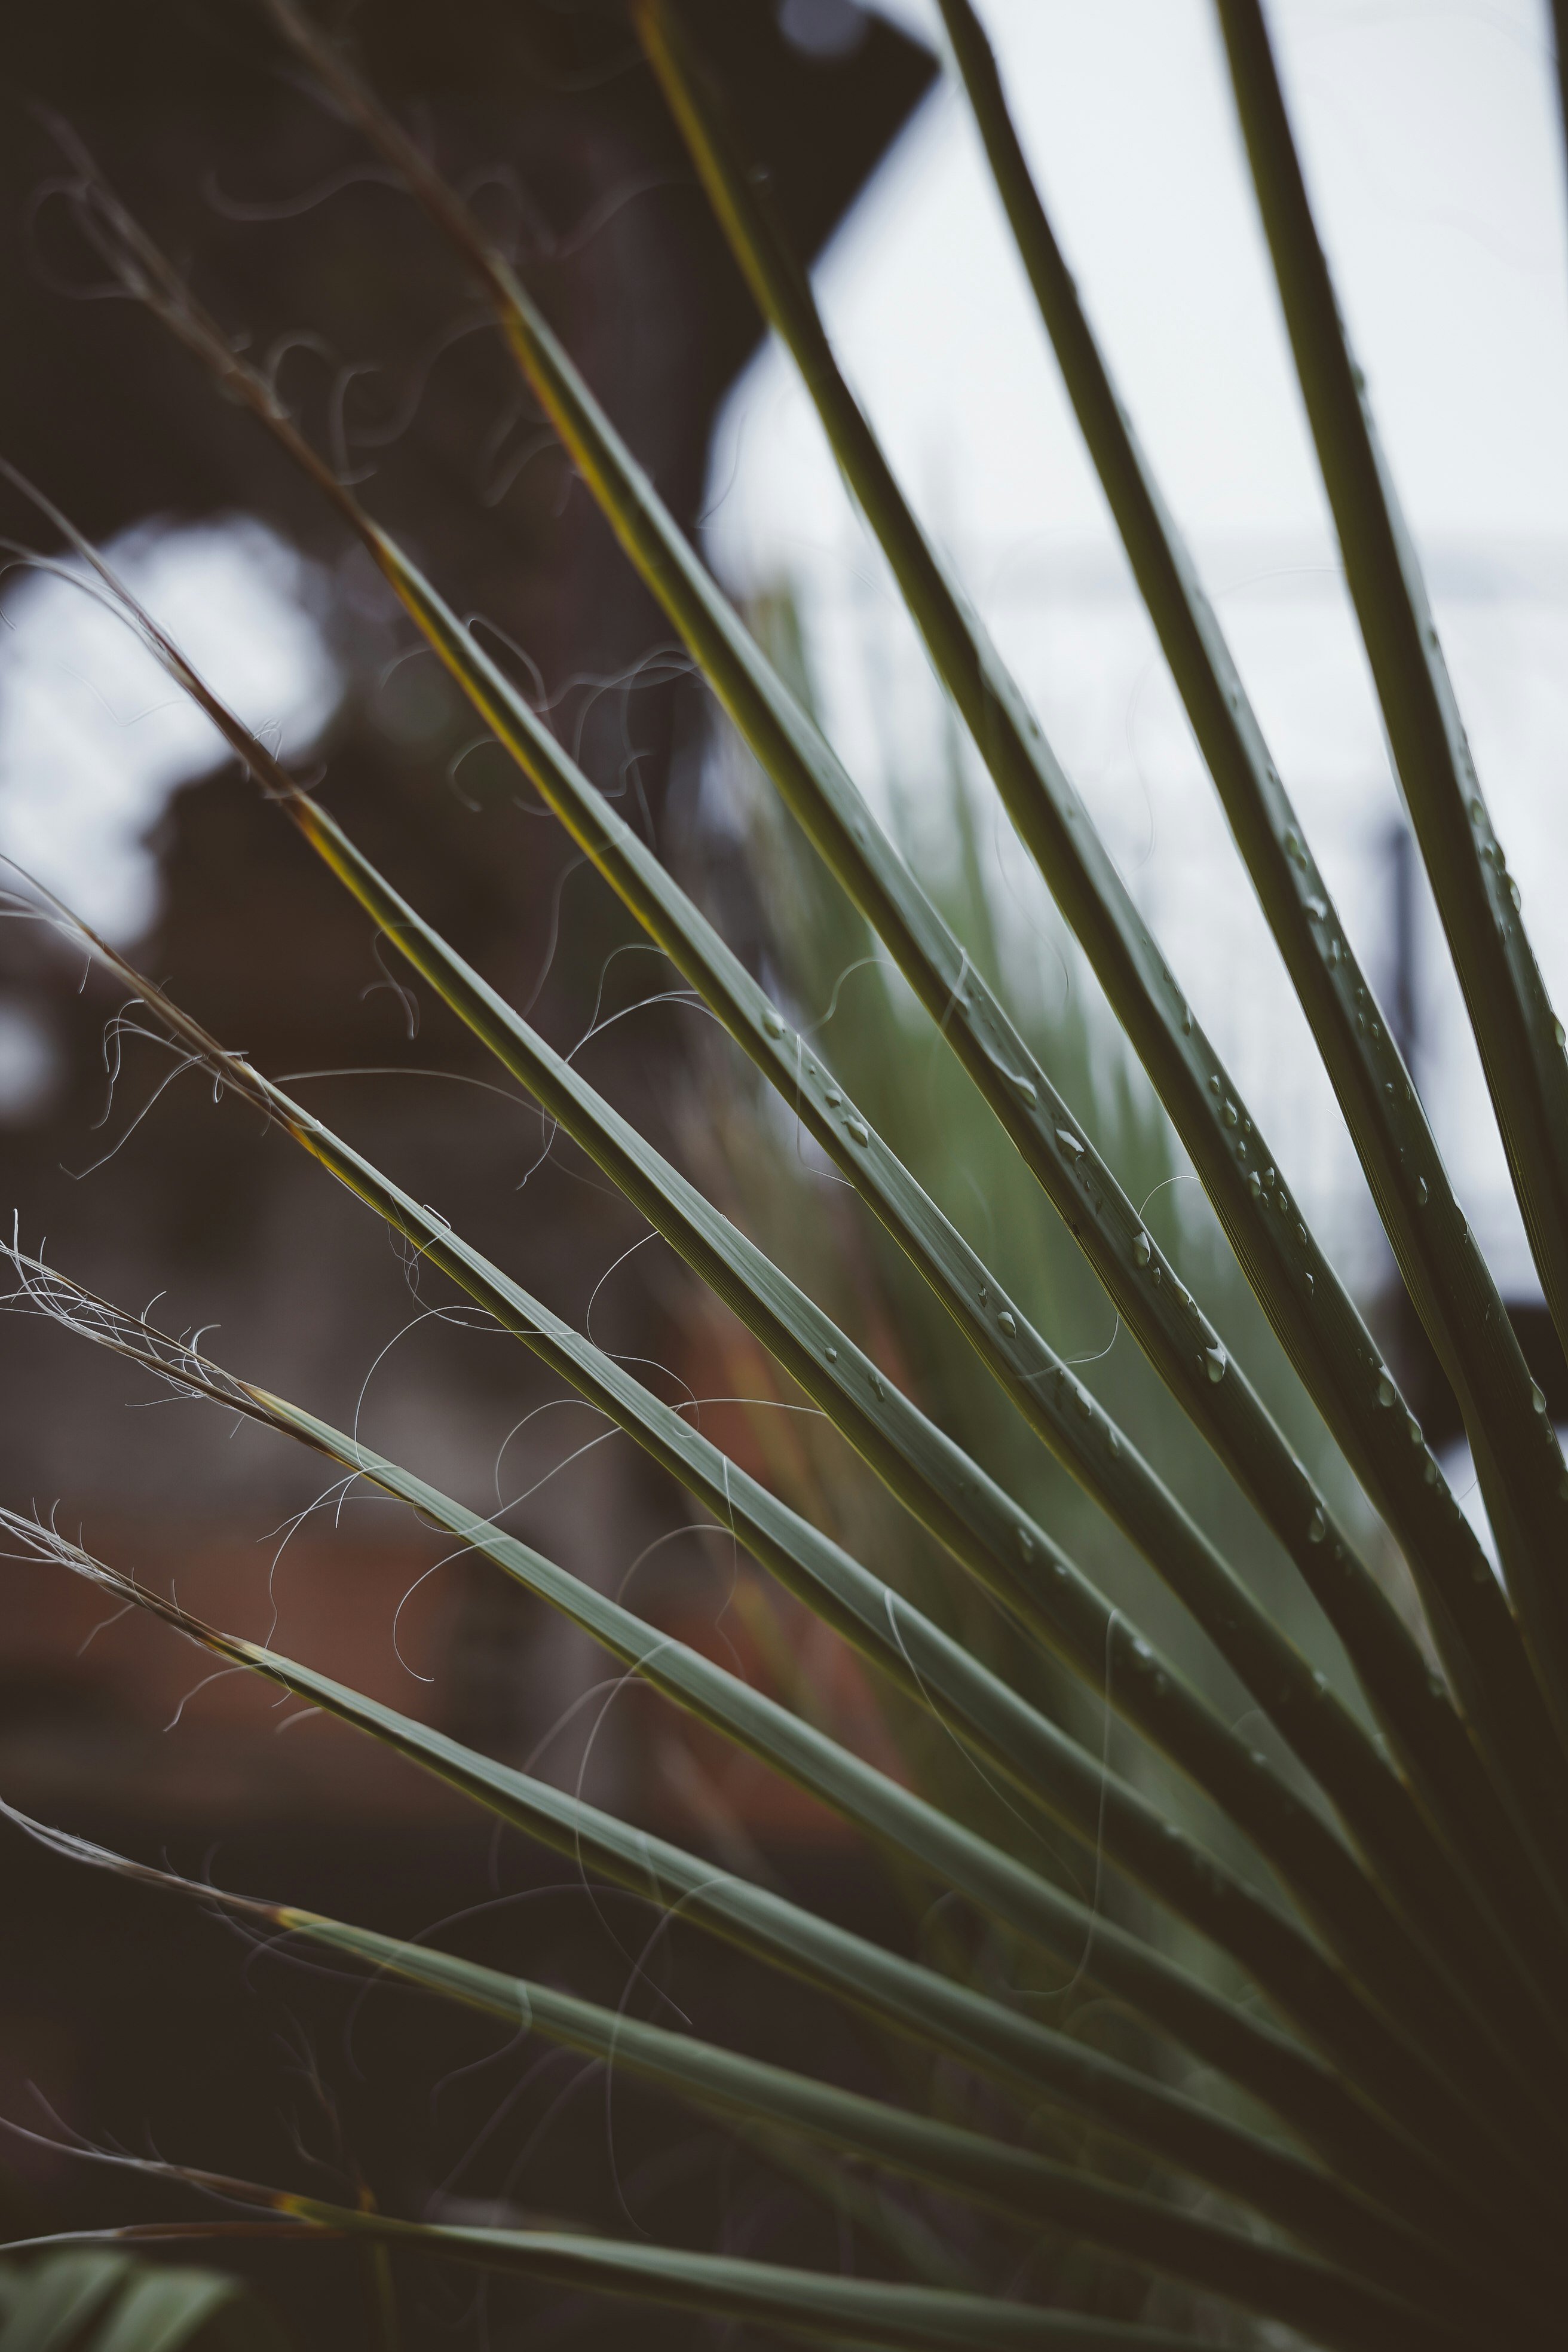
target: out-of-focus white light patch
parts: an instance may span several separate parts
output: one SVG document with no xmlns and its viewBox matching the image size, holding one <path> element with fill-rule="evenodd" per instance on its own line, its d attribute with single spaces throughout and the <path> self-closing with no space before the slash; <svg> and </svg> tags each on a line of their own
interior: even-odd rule
<svg viewBox="0 0 1568 2352">
<path fill-rule="evenodd" d="M 159 872 L 148 837 L 177 788 L 222 762 L 226 749 L 213 725 L 180 691 L 131 633 L 91 595 L 52 572 L 22 574 L 5 599 L 0 638 L 0 848 L 118 944 L 142 937 L 158 914 Z M 273 532 L 252 518 L 232 517 L 189 527 L 142 524 L 106 549 L 110 562 L 216 689 L 282 757 L 298 756 L 321 731 L 339 701 L 342 679 L 309 608 L 310 565 Z"/>
<path fill-rule="evenodd" d="M 0 995 L 0 1126 L 23 1127 L 47 1112 L 64 1073 L 64 1061 L 58 1040 L 46 1015 L 38 1008 L 19 998 Z"/>
<path fill-rule="evenodd" d="M 1437 1461 L 1455 1497 L 1477 1536 L 1483 1549 L 1494 1570 L 1500 1572 L 1498 1550 L 1468 1444 L 1462 1436 L 1438 1451 Z"/>
<path fill-rule="evenodd" d="M 1500 1574 L 1500 1558 L 1468 1442 L 1461 1437 L 1438 1452 L 1438 1462 L 1460 1507 L 1473 1528 L 1494 1570 Z M 1556 1433 L 1560 1443 L 1568 1454 L 1568 1427 L 1559 1426 Z"/>
</svg>

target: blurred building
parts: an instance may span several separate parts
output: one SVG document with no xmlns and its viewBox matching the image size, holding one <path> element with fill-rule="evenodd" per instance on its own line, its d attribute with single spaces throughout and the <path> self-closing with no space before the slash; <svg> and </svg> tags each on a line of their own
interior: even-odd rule
<svg viewBox="0 0 1568 2352">
<path fill-rule="evenodd" d="M 9 28 L 0 265 L 13 356 L 0 388 L 0 450 L 200 633 L 232 595 L 231 641 L 255 632 L 249 719 L 286 718 L 330 807 L 425 913 L 563 1049 L 601 1024 L 582 1066 L 645 1129 L 668 1143 L 689 1013 L 663 1003 L 668 972 L 468 717 L 329 513 L 146 315 L 110 299 L 56 193 L 58 114 L 251 351 L 458 608 L 479 615 L 599 783 L 668 856 L 695 825 L 704 707 L 664 624 L 537 415 L 442 242 L 295 73 L 257 8 L 66 1 Z M 593 1580 L 698 1628 L 722 1604 L 689 1504 L 507 1340 L 421 1283 L 366 1211 L 210 1087 L 116 1024 L 117 997 L 26 921 L 0 929 L 0 1163 L 21 1243 L 109 1297 L 206 1339 L 218 1360 L 364 1433 Z M 47 867 L 214 1031 L 308 1093 L 311 1106 L 540 1294 L 679 1396 L 715 1365 L 683 1273 L 660 1247 L 618 1265 L 642 1225 L 396 970 L 347 897 L 210 743 L 142 755 L 157 717 L 73 668 L 58 604 L 13 575 L 14 642 L 0 653 L 0 847 Z M 225 1626 L 264 1637 L 453 1732 L 696 1840 L 814 1827 L 759 1787 L 753 1803 L 610 1687 L 601 1654 L 394 1509 L 327 1488 L 319 1465 L 205 1408 L 181 1405 L 67 1336 L 12 1315 L 0 1363 L 1 1490 Z M 714 413 L 761 329 L 617 6 L 468 0 L 437 11 L 390 0 L 348 19 L 368 70 L 510 246 L 595 389 L 687 528 L 698 527 Z M 109 1622 L 100 1596 L 57 1570 L 6 1561 L 0 1632 L 0 1796 L 40 1816 L 195 1864 L 206 1849 L 409 1932 L 485 1894 L 487 1831 L 430 1782 L 140 1622 Z M 32 2076 L 89 2129 L 153 2127 L 155 2053 L 176 2047 L 192 1927 L 153 1906 L 132 1933 L 115 1891 L 27 1854 L 6 1832 L 7 1868 L 30 1923 L 0 1954 L 0 2112 Z M 803 251 L 818 253 L 928 89 L 933 60 L 854 0 L 708 0 L 699 14 Z M 120 2186 L 18 2158 L 16 2196 L 56 2221 L 124 2208 Z M 212 2158 L 211 2111 L 263 2082 L 262 2053 L 234 2043 L 202 2095 L 182 2080 L 190 2154 Z M 262 636 L 282 628 L 299 659 L 268 671 Z M 107 1937 L 119 1954 L 112 1998 L 89 1963 Z M 38 523 L 16 499 L 5 529 L 34 541 Z M 107 736 L 70 719 L 94 701 L 110 713 Z"/>
</svg>

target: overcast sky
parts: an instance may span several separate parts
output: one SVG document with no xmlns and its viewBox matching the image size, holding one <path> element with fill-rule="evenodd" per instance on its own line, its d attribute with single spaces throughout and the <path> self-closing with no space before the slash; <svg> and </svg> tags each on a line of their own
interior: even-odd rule
<svg viewBox="0 0 1568 2352">
<path fill-rule="evenodd" d="M 1568 203 L 1544 0 L 1273 0 L 1269 12 L 1320 223 L 1405 507 L 1426 556 L 1441 628 L 1488 794 L 1555 1001 L 1568 1006 Z M 960 94 L 940 89 L 823 262 L 817 285 L 839 352 L 906 485 L 996 632 L 1194 1003 L 1355 1278 L 1378 1279 L 1378 1240 L 1351 1148 L 1123 565 Z M 1388 963 L 1386 838 L 1399 811 L 1299 399 L 1209 0 L 986 0 L 983 9 L 1055 228 L 1175 515 L 1195 547 L 1274 750 L 1368 969 L 1382 982 Z M 715 446 L 709 544 L 738 588 L 788 573 L 800 583 L 831 730 L 873 796 L 917 787 L 940 760 L 940 716 L 912 640 L 848 504 L 789 363 L 770 347 L 735 391 Z M 1534 1282 L 1475 1055 L 1429 908 L 1420 970 L 1426 1052 L 1419 1073 L 1450 1168 L 1510 1296 L 1530 1296 Z M 897 12 L 941 37 L 922 0 L 898 0 Z M 1016 894 L 1021 866 L 998 823 L 993 836 Z"/>
<path fill-rule="evenodd" d="M 1413 520 L 1428 533 L 1568 533 L 1568 217 L 1545 0 L 1273 0 L 1269 9 L 1298 135 L 1344 307 Z M 1192 534 L 1321 530 L 1324 517 L 1209 0 L 984 0 L 1013 106 L 1058 236 L 1171 500 Z M 978 543 L 1101 529 L 1103 512 L 960 95 L 949 86 L 937 94 L 819 272 L 820 289 L 843 357 L 907 478 Z M 764 359 L 735 404 L 754 442 L 718 528 L 726 552 L 836 530 L 838 507 L 797 403 L 774 400 L 786 371 Z M 933 7 L 900 0 L 892 9 L 940 42 Z"/>
</svg>

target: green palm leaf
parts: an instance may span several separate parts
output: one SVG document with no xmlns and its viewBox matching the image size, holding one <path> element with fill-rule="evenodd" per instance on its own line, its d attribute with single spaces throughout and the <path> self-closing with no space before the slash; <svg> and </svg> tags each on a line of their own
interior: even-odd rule
<svg viewBox="0 0 1568 2352">
<path fill-rule="evenodd" d="M 14 2260 L 0 2263 L 0 2352 L 283 2352 L 285 2338 L 275 2322 L 236 2279 L 211 2271 L 153 2265 L 108 2251 L 56 2251 L 23 2264 Z"/>
<path fill-rule="evenodd" d="M 0 2352 L 241 2351 L 276 2339 L 232 2281 L 126 2261 L 162 2237 L 350 2241 L 378 2282 L 390 2330 L 390 2259 L 401 2252 L 542 2284 L 664 2305 L 795 2339 L 901 2346 L 1173 2348 L 1207 2327 L 1195 2302 L 1182 2330 L 1016 2301 L 1003 2254 L 1044 2230 L 1089 2250 L 1126 2314 L 1153 2275 L 1336 2352 L 1479 2352 L 1552 2337 L 1565 2285 L 1561 2201 L 1568 2186 L 1568 1469 L 1494 1283 L 1052 236 L 972 0 L 940 0 L 958 75 L 1144 602 L 1354 1141 L 1406 1286 L 1459 1398 L 1504 1567 L 1493 1574 L 1347 1290 L 1169 970 L 1069 779 L 929 541 L 837 365 L 809 285 L 681 0 L 628 0 L 629 11 L 717 218 L 767 321 L 794 355 L 847 479 L 1002 802 L 1089 960 L 1303 1388 L 1408 1560 L 1428 1624 L 1410 1629 L 943 910 L 878 823 L 800 696 L 742 624 L 466 202 L 291 0 L 267 0 L 282 35 L 416 196 L 490 305 L 512 359 L 818 864 L 812 886 L 879 944 L 999 1123 L 958 1156 L 982 1171 L 1014 1146 L 1031 1207 L 1052 1202 L 1173 1399 L 1276 1537 L 1341 1641 L 1377 1733 L 1299 1650 L 1249 1575 L 1180 1500 L 906 1163 L 479 646 L 437 588 L 313 447 L 65 129 L 75 215 L 123 289 L 138 296 L 278 441 L 368 551 L 426 643 L 581 848 L 872 1213 L 939 1302 L 924 1403 L 552 1049 L 218 698 L 72 526 L 9 470 L 368 919 L 854 1450 L 848 1474 L 899 1579 L 876 1576 L 829 1533 L 807 1480 L 755 1476 L 121 957 L 43 897 L 60 926 L 147 1007 L 176 1052 L 307 1152 L 673 1478 L 822 1622 L 842 1636 L 1021 1826 L 1047 1816 L 1093 1859 L 1087 1905 L 1014 1851 L 974 1790 L 916 1788 L 831 1738 L 787 1669 L 773 1698 L 321 1415 L 95 1297 L 13 1244 L 15 1306 L 235 1412 L 364 1481 L 547 1605 L 673 1706 L 837 1812 L 905 1888 L 956 1894 L 1001 1950 L 1048 1956 L 1137 2022 L 1137 2063 L 1026 2013 L 1003 1979 L 934 1941 L 944 1967 L 912 1960 L 375 1700 L 306 1662 L 205 1622 L 56 1531 L 0 1507 L 22 1553 L 86 1579 L 231 1664 L 278 1684 L 560 1853 L 909 2045 L 906 2105 L 607 2009 L 576 1994 L 286 1903 L 258 1902 L 154 1870 L 0 1807 L 55 1853 L 215 1907 L 319 1964 L 388 1979 L 619 2069 L 758 2152 L 865 2228 L 895 2281 L 818 2272 L 575 2231 L 466 2229 L 356 2209 L 191 2168 L 137 2166 L 250 2216 L 142 2226 L 20 2248 L 0 2267 Z M 1547 1299 L 1568 1339 L 1568 1066 L 1478 784 L 1417 567 L 1334 305 L 1258 0 L 1219 0 L 1219 16 L 1313 434 L 1401 782 L 1449 940 Z M 1189 1620 L 1202 1662 L 1190 1675 L 1113 1603 L 1115 1562 L 1085 1574 L 1039 1498 L 1043 1443 L 1159 1575 Z M 1250 1749 L 1206 1687 L 1215 1653 L 1294 1752 L 1288 1769 Z M 1100 1753 L 1055 1720 L 1061 1658 L 1107 1710 Z M 1037 2118 L 1072 2118 L 1105 2159 L 1068 2165 L 1028 2144 Z M 947 1626 L 994 1601 L 1017 1672 Z M 985 2105 L 941 2107 L 948 2075 L 985 2085 Z M 906 1138 L 896 1073 L 865 1087 Z M 994 1386 L 949 1416 L 977 1354 Z M 914 2210 L 885 2201 L 884 2178 L 936 2192 Z M 1201 1835 L 1168 1767 L 1211 1806 Z"/>
</svg>

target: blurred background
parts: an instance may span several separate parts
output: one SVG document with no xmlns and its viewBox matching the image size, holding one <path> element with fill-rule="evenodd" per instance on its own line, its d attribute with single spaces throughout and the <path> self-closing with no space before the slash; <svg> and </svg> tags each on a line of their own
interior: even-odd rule
<svg viewBox="0 0 1568 2352">
<path fill-rule="evenodd" d="M 202 667 L 393 880 L 1167 1642 L 1234 1717 L 1247 1698 L 1000 1400 L 945 1381 L 933 1307 L 481 734 L 367 563 L 238 411 L 220 402 L 72 228 L 55 125 L 64 123 L 1314 1655 L 1343 1678 L 1287 1565 L 1153 1381 L 999 1133 L 727 732 L 471 300 L 444 247 L 299 78 L 248 2 L 61 0 L 8 43 L 0 450 L 96 539 Z M 763 335 L 616 7 L 598 0 L 362 5 L 341 17 L 373 76 L 511 252 L 665 496 L 790 675 L 1296 1440 L 1357 1518 L 1392 1590 L 1404 1577 L 1245 1293 L 1177 1146 L 947 709 L 784 358 Z M 957 95 L 920 0 L 708 0 L 696 12 L 816 282 L 847 370 L 931 530 L 995 632 L 1284 1171 L 1471 1487 L 1457 1414 L 1402 1296 L 1347 1138 L 1135 594 Z M 748 1465 L 1011 1673 L 1005 1631 L 604 1181 L 416 992 L 310 852 L 221 758 L 217 739 L 78 586 L 21 563 L 5 575 L 0 631 L 0 847 Z M 1007 1839 L 1019 1833 L 921 1725 L 518 1347 L 423 1281 L 358 1205 L 153 1043 L 35 923 L 0 929 L 0 1206 L 24 1246 L 416 1468 Z M 1559 1422 L 1568 1375 L 1551 1342 L 1457 989 L 1389 772 L 1204 0 L 993 0 L 984 10 L 1054 223 L 1360 951 L 1377 978 L 1473 1223 Z M 1568 996 L 1568 257 L 1563 137 L 1549 13 L 1537 0 L 1277 0 L 1270 15 L 1322 227 L 1547 986 Z M 477 2220 L 520 2212 L 873 2267 L 910 2219 L 383 1990 L 323 1979 L 4 1837 L 0 2116 L 268 2177 L 364 2181 L 396 2209 Z M 13 1313 L 0 1328 L 0 1492 L 227 1625 L 944 1965 L 1012 1965 L 830 1819 L 629 1688 L 584 1640 L 363 1494 L 324 1492 L 310 1461 Z M 289 1708 L 59 1571 L 0 1565 L 0 1798 L 133 1852 L 620 1998 L 649 1916 L 574 1874 L 346 1732 Z M 885 2088 L 887 2052 L 676 1931 L 660 1995 L 703 2027 Z M 626 2323 L 580 2304 L 410 2275 L 412 2342 L 613 2342 Z M 0 2146 L 0 2214 L 16 2231 L 169 2210 L 139 2186 L 17 2138 Z M 359 2282 L 335 2250 L 261 2264 L 306 2340 L 357 2341 Z M 1043 1669 L 1031 1691 L 1098 1748 L 1099 1703 Z"/>
</svg>

